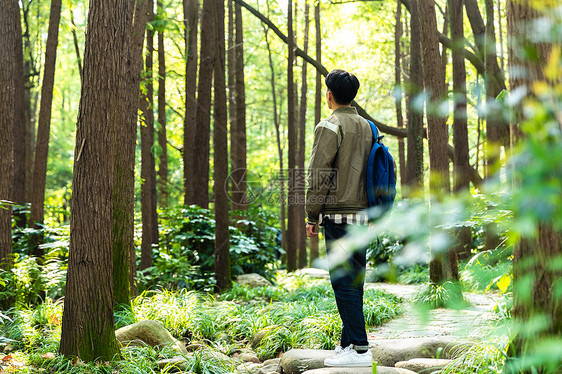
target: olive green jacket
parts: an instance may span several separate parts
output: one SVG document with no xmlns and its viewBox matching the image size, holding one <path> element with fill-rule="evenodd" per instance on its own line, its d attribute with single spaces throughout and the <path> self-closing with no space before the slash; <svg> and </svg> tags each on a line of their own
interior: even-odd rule
<svg viewBox="0 0 562 374">
<path fill-rule="evenodd" d="M 359 115 L 354 107 L 339 107 L 328 118 L 318 123 L 315 128 L 313 145 L 307 178 L 306 205 L 307 222 L 311 224 L 319 223 L 319 214 L 338 213 L 355 213 L 368 207 L 368 201 L 366 191 L 366 167 L 368 158 L 373 142 L 373 136 L 370 126 L 366 120 Z"/>
</svg>

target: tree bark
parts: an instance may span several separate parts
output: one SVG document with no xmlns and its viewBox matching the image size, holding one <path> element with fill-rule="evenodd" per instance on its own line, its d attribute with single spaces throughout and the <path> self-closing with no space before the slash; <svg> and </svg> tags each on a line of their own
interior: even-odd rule
<svg viewBox="0 0 562 374">
<path fill-rule="evenodd" d="M 24 86 L 25 82 L 24 71 L 23 44 L 20 9 L 18 5 L 17 9 L 12 9 L 12 15 L 15 28 L 16 41 L 14 54 L 15 60 L 15 70 L 14 74 L 15 86 L 15 90 L 13 140 L 13 178 L 12 201 L 19 205 L 23 205 L 27 202 L 25 198 L 25 190 L 26 186 L 25 171 L 26 149 L 26 125 L 24 112 L 25 102 L 25 90 Z M 26 222 L 26 214 L 18 214 L 14 217 L 18 227 L 24 227 Z"/>
<path fill-rule="evenodd" d="M 230 198 L 234 201 L 233 191 L 237 187 L 232 185 L 235 183 L 234 175 L 232 175 L 237 161 L 237 154 L 234 150 L 237 148 L 236 140 L 234 136 L 237 132 L 236 125 L 236 81 L 236 48 L 235 9 L 235 4 L 233 0 L 228 0 L 228 45 L 227 52 L 228 74 L 228 103 L 230 132 L 230 145 L 229 154 L 231 169 L 231 174 L 229 180 L 229 184 Z"/>
<path fill-rule="evenodd" d="M 184 172 L 184 201 L 186 205 L 195 204 L 194 189 L 194 178 L 193 174 L 194 166 L 194 154 L 196 130 L 196 116 L 198 105 L 196 94 L 197 85 L 198 59 L 198 36 L 199 4 L 199 0 L 183 0 L 183 7 L 185 27 L 186 69 L 185 87 L 186 97 L 186 103 L 184 119 L 184 135 L 183 150 Z"/>
<path fill-rule="evenodd" d="M 159 77 L 158 84 L 158 121 L 159 125 L 158 132 L 158 143 L 160 148 L 158 174 L 158 190 L 159 204 L 161 208 L 167 208 L 169 203 L 168 178 L 169 171 L 168 170 L 167 133 L 166 98 L 166 63 L 164 41 L 164 29 L 158 31 L 158 73 Z M 163 19 L 165 14 L 163 9 L 162 0 L 157 1 L 158 12 Z"/>
<path fill-rule="evenodd" d="M 395 95 L 399 94 L 401 97 L 395 97 L 395 102 L 397 121 L 397 128 L 404 128 L 404 123 L 402 109 L 402 100 L 401 55 L 400 41 L 402 36 L 402 29 L 401 14 L 402 6 L 401 2 L 397 0 L 397 5 L 395 17 L 395 41 L 394 45 L 395 49 L 395 90 L 397 90 Z M 399 170 L 401 190 L 403 195 L 407 187 L 406 165 L 405 154 L 405 149 L 404 138 L 398 138 Z"/>
<path fill-rule="evenodd" d="M 487 19 L 485 25 L 476 0 L 465 0 L 465 7 L 475 39 L 478 52 L 484 63 L 484 70 L 483 74 L 486 84 L 486 131 L 488 146 L 488 151 L 486 155 L 486 177 L 489 177 L 494 171 L 493 165 L 497 162 L 498 158 L 500 145 L 508 145 L 509 137 L 509 128 L 503 119 L 494 104 L 496 98 L 502 90 L 506 89 L 503 74 L 498 65 L 496 51 L 496 43 L 494 25 L 494 19 L 493 2 L 486 0 L 486 7 Z"/>
<path fill-rule="evenodd" d="M 228 175 L 228 130 L 226 85 L 225 42 L 225 29 L 224 25 L 225 11 L 224 0 L 216 0 L 215 5 L 216 55 L 214 69 L 214 178 L 214 208 L 216 225 L 215 238 L 215 275 L 218 287 L 221 291 L 231 288 L 229 245 L 229 205 L 226 187 Z"/>
<path fill-rule="evenodd" d="M 519 370 L 518 363 L 526 364 L 537 356 L 531 356 L 538 343 L 559 338 L 562 334 L 562 305 L 560 301 L 560 293 L 555 293 L 562 277 L 562 269 L 557 265 L 562 255 L 562 232 L 544 217 L 544 221 L 536 223 L 536 237 L 524 237 L 515 245 L 513 260 L 513 302 L 512 315 L 515 324 L 524 328 L 519 329 L 512 342 L 509 354 L 517 356 L 519 362 L 508 358 L 504 372 L 510 373 L 531 373 L 531 369 Z M 547 80 L 544 74 L 544 66 L 549 59 L 551 45 L 544 43 L 537 43 L 531 40 L 533 33 L 531 25 L 534 20 L 548 16 L 548 6 L 543 13 L 533 8 L 530 1 L 518 1 L 508 0 L 507 5 L 508 45 L 509 58 L 508 63 L 510 91 L 525 88 L 531 91 L 533 83 Z M 523 134 L 518 127 L 523 115 L 521 107 L 518 107 L 518 116 L 511 125 L 513 142 L 523 140 Z M 523 60 L 519 48 L 533 48 L 536 56 L 531 59 Z M 553 148 L 556 137 L 544 139 L 541 145 L 545 150 Z M 515 188 L 520 188 L 526 184 L 526 180 L 514 180 Z M 543 373 L 550 372 L 538 364 L 533 372 Z M 538 331 L 532 330 L 538 320 L 545 325 Z M 529 92 L 525 100 L 533 94 Z M 560 217 L 560 207 L 556 214 Z M 525 328 L 532 329 L 527 334 Z M 518 211 L 514 215 L 518 219 Z"/>
<path fill-rule="evenodd" d="M 109 361 L 119 354 L 119 346 L 116 339 L 113 318 L 113 224 L 109 217 L 113 217 L 114 158 L 122 144 L 118 143 L 118 132 L 129 117 L 127 100 L 136 97 L 136 92 L 130 93 L 129 59 L 131 40 L 132 2 L 125 0 L 113 0 L 107 1 L 91 0 L 85 46 L 85 59 L 83 88 L 80 101 L 77 129 L 73 181 L 73 196 L 71 206 L 71 232 L 66 292 L 62 322 L 60 353 L 69 356 L 77 356 L 85 361 L 101 360 Z"/>
<path fill-rule="evenodd" d="M 198 141 L 194 142 L 193 153 L 193 166 L 194 164 L 193 184 L 194 188 L 193 193 L 194 198 L 193 203 L 203 208 L 208 208 L 209 200 L 209 172 L 210 130 L 211 91 L 212 85 L 215 48 L 214 46 L 215 38 L 213 4 L 213 0 L 204 0 L 203 5 L 201 25 L 201 40 L 197 102 L 196 119 L 196 129 L 195 133 Z"/>
<path fill-rule="evenodd" d="M 286 207 L 285 203 L 286 199 L 285 188 L 285 175 L 281 134 L 281 126 L 277 106 L 277 92 L 275 76 L 275 71 L 270 44 L 268 37 L 268 29 L 263 25 L 267 50 L 268 50 L 268 57 L 271 76 L 270 80 L 271 84 L 273 108 L 273 119 L 275 127 L 279 162 L 279 192 L 280 216 L 281 238 L 281 247 L 286 250 Z"/>
<path fill-rule="evenodd" d="M 305 166 L 306 124 L 307 102 L 307 92 L 308 88 L 307 81 L 307 72 L 308 64 L 304 62 L 302 66 L 301 87 L 301 99 L 299 111 L 299 138 L 297 166 L 299 171 L 300 176 L 297 181 L 298 222 L 301 222 L 298 226 L 299 230 L 298 235 L 298 268 L 302 268 L 306 267 L 308 263 L 307 254 L 307 244 L 305 228 L 305 213 L 304 209 L 305 187 Z M 309 34 L 309 5 L 307 1 L 305 5 L 304 16 L 305 17 L 303 49 L 304 53 L 308 54 Z"/>
<path fill-rule="evenodd" d="M 146 93 L 141 95 L 141 110 L 144 116 L 144 123 L 141 123 L 140 129 L 141 139 L 141 196 L 142 230 L 141 259 L 140 266 L 142 271 L 152 265 L 152 247 L 158 243 L 158 230 L 157 207 L 155 159 L 152 149 L 154 145 L 154 109 L 153 100 L 154 96 L 153 83 L 153 41 L 154 39 L 152 30 L 147 30 L 146 45 L 145 79 Z M 147 0 L 148 8 L 148 22 L 151 22 L 154 18 L 153 8 L 154 4 L 153 0 Z"/>
<path fill-rule="evenodd" d="M 16 61 L 17 27 L 16 14 L 19 20 L 19 8 L 17 0 L 3 0 L 0 4 L 0 149 L 4 150 L 0 154 L 0 172 L 2 176 L 0 180 L 0 269 L 10 269 L 12 261 L 10 257 L 12 250 L 12 208 L 9 202 L 12 198 L 13 176 L 13 147 L 14 143 L 13 136 L 16 102 Z M 12 306 L 12 301 L 5 300 L 0 303 L 0 309 L 5 310 Z"/>
<path fill-rule="evenodd" d="M 318 124 L 321 119 L 321 109 L 323 92 L 322 81 L 322 75 L 317 69 L 315 80 L 315 115 L 314 124 Z M 321 34 L 320 11 L 320 2 L 316 2 L 314 8 L 315 16 L 315 31 L 316 53 L 316 60 L 320 65 L 322 60 L 321 47 L 322 43 L 321 42 L 322 35 Z M 319 241 L 318 236 L 310 237 L 310 266 L 313 266 L 313 262 L 319 257 L 319 251 L 318 247 Z"/>
<path fill-rule="evenodd" d="M 241 7 L 238 3 L 234 7 L 235 17 L 234 15 L 235 41 L 234 49 L 235 53 L 235 85 L 234 90 L 235 116 L 234 127 L 231 131 L 231 164 L 232 169 L 231 176 L 231 195 L 233 203 L 232 208 L 238 211 L 243 210 L 247 210 L 248 204 L 246 193 L 247 189 L 246 166 L 246 117 L 244 63 L 244 50 L 243 23 Z"/>
<path fill-rule="evenodd" d="M 449 0 L 448 5 L 451 29 L 451 38 L 453 42 L 452 56 L 453 66 L 453 142 L 455 150 L 453 163 L 454 167 L 453 181 L 454 180 L 453 192 L 458 193 L 468 190 L 470 186 L 469 170 L 469 154 L 467 112 L 466 71 L 463 51 L 464 45 L 463 6 L 463 0 Z M 471 228 L 468 226 L 459 227 L 454 230 L 454 246 L 450 249 L 456 252 L 460 259 L 466 259 L 470 257 L 471 253 Z"/>
<path fill-rule="evenodd" d="M 420 94 L 423 89 L 423 72 L 421 50 L 421 31 L 420 16 L 417 4 L 419 0 L 412 0 L 410 31 L 410 87 L 407 101 L 409 105 L 407 125 L 407 160 L 406 165 L 407 169 L 406 178 L 408 181 L 409 187 L 412 191 L 423 188 L 424 175 L 423 162 L 424 151 L 423 136 L 423 109 L 414 107 L 414 102 L 413 98 Z"/>
<path fill-rule="evenodd" d="M 426 104 L 428 127 L 428 142 L 430 162 L 430 179 L 429 183 L 430 193 L 430 210 L 433 201 L 450 193 L 449 164 L 447 155 L 448 135 L 448 130 L 445 118 L 432 107 L 439 105 L 446 97 L 444 70 L 442 68 L 439 51 L 439 44 L 436 26 L 436 20 L 434 0 L 421 0 L 418 4 L 420 15 L 421 25 L 422 55 L 424 67 L 423 72 L 423 78 L 425 85 L 425 89 L 428 94 L 429 100 Z M 434 252 L 430 265 L 430 278 L 433 283 L 439 284 L 448 279 L 458 279 L 457 259 L 455 252 L 449 252 L 446 257 Z"/>
<path fill-rule="evenodd" d="M 52 0 L 50 9 L 50 13 L 44 69 L 43 82 L 41 92 L 41 100 L 37 133 L 34 164 L 30 220 L 34 228 L 39 228 L 43 222 L 44 216 L 44 206 L 46 177 L 48 154 L 52 103 L 57 51 L 59 26 L 61 11 L 61 0 Z M 43 239 L 39 237 L 35 237 L 34 242 L 33 255 L 39 258 L 43 257 L 43 251 L 39 245 Z"/>
<path fill-rule="evenodd" d="M 297 270 L 298 226 L 298 216 L 296 200 L 296 190 L 295 177 L 296 159 L 298 143 L 297 123 L 295 117 L 295 112 L 294 107 L 295 103 L 293 70 L 294 54 L 293 10 L 293 0 L 288 0 L 288 40 L 287 83 L 287 105 L 288 113 L 287 117 L 288 129 L 288 143 L 289 147 L 288 152 L 288 214 L 287 245 L 287 271 L 291 272 Z"/>
</svg>

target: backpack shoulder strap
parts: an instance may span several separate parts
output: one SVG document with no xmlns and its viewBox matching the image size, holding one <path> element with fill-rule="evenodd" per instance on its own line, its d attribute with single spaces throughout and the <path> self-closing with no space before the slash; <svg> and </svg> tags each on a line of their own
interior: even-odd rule
<svg viewBox="0 0 562 374">
<path fill-rule="evenodd" d="M 375 126 L 373 122 L 367 119 L 364 119 L 367 121 L 371 128 L 373 135 L 373 136 L 376 142 L 378 139 L 378 130 L 376 126 Z"/>
</svg>

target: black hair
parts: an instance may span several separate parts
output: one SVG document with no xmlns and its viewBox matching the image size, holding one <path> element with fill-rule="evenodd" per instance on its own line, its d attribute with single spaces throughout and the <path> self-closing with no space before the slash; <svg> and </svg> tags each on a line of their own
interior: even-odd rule
<svg viewBox="0 0 562 374">
<path fill-rule="evenodd" d="M 325 83 L 329 91 L 331 91 L 335 101 L 338 105 L 349 105 L 355 97 L 360 86 L 358 79 L 352 74 L 343 70 L 335 69 L 328 74 L 325 79 Z"/>
</svg>

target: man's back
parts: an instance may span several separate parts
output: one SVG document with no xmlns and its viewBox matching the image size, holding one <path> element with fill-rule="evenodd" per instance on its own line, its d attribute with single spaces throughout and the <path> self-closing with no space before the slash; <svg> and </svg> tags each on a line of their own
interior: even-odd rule
<svg viewBox="0 0 562 374">
<path fill-rule="evenodd" d="M 373 141 L 372 133 L 367 121 L 358 115 L 355 107 L 345 106 L 337 109 L 326 119 L 320 122 L 315 129 L 315 138 L 309 168 L 309 172 L 306 210 L 309 221 L 317 222 L 319 214 L 338 213 L 338 214 L 355 213 L 368 207 L 366 191 L 366 163 Z M 326 175 L 331 170 L 333 180 L 328 187 L 326 183 Z"/>
</svg>

